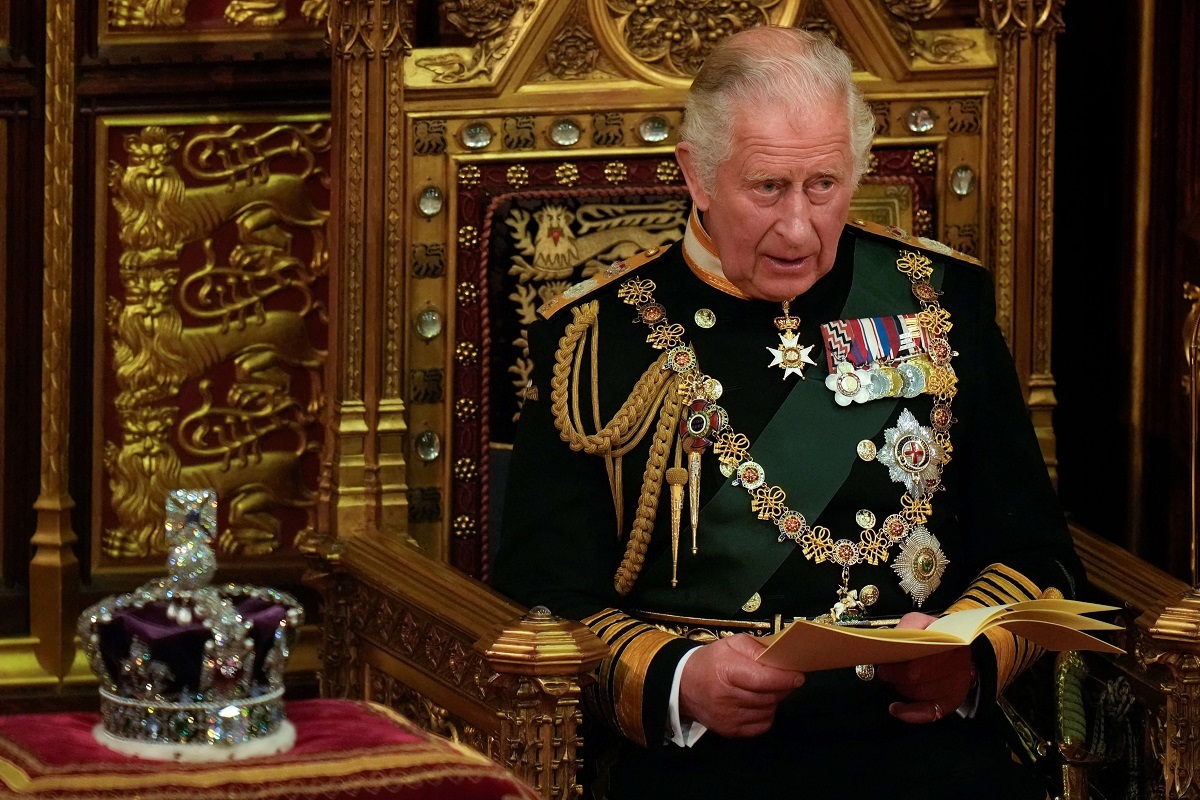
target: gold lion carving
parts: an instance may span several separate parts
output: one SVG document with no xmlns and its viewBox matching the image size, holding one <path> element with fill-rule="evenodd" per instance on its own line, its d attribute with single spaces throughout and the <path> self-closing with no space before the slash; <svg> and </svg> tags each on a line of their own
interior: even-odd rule
<svg viewBox="0 0 1200 800">
<path fill-rule="evenodd" d="M 180 136 L 158 126 L 148 126 L 138 135 L 126 136 L 125 149 L 129 156 L 129 165 L 110 164 L 109 183 L 120 224 L 120 240 L 125 248 L 120 261 L 122 268 L 136 268 L 176 260 L 185 243 L 210 238 L 217 229 L 231 220 L 237 224 L 239 242 L 246 247 L 267 246 L 289 251 L 291 237 L 280 225 L 284 223 L 311 228 L 322 227 L 330 214 L 313 206 L 306 184 L 311 176 L 300 174 L 257 175 L 251 172 L 221 184 L 188 188 L 172 161 L 180 145 Z"/>
<path fill-rule="evenodd" d="M 105 531 L 103 550 L 110 557 L 129 558 L 165 552 L 163 503 L 168 490 L 214 488 L 228 510 L 228 526 L 220 533 L 219 546 L 226 552 L 254 555 L 273 552 L 279 545 L 281 526 L 275 512 L 281 506 L 306 509 L 308 524 L 298 535 L 297 541 L 312 533 L 315 496 L 304 484 L 300 456 L 290 451 L 271 451 L 253 454 L 229 464 L 213 463 L 184 466 L 169 440 L 175 427 L 176 410 L 168 407 L 141 407 L 122 414 L 123 437 L 120 446 L 107 442 L 103 459 L 111 481 L 113 507 L 123 524 L 119 528 Z"/>
<path fill-rule="evenodd" d="M 314 494 L 304 483 L 303 462 L 318 446 L 310 440 L 321 402 L 321 376 L 327 353 L 314 346 L 309 332 L 323 325 L 314 291 L 327 262 L 323 231 L 329 214 L 311 203 L 307 182 L 323 177 L 314 154 L 329 144 L 317 125 L 305 130 L 282 125 L 253 137 L 238 125 L 222 133 L 197 135 L 188 145 L 197 161 L 186 165 L 192 175 L 222 181 L 188 188 L 173 161 L 181 136 L 154 125 L 124 140 L 130 164 L 110 166 L 112 202 L 120 224 L 120 278 L 125 296 L 106 299 L 116 392 L 113 402 L 123 429 L 118 443 L 106 442 L 104 461 L 117 524 L 103 533 L 102 552 L 114 558 L 139 558 L 163 551 L 163 503 L 167 490 L 214 487 L 225 501 L 229 519 L 218 544 L 227 552 L 264 555 L 278 548 L 283 534 L 275 510 L 286 507 L 306 509 L 307 524 L 297 541 L 312 534 Z M 178 260 L 184 247 L 199 242 L 205 264 L 184 274 Z M 267 165 L 281 154 L 308 164 L 299 173 L 271 174 Z M 194 381 L 203 399 L 189 412 L 179 407 L 179 393 Z M 311 248 L 307 260 L 292 255 L 292 237 L 305 230 Z M 291 381 L 297 370 L 310 381 L 307 403 L 293 395 Z M 231 376 L 223 397 L 213 398 L 213 374 Z M 289 299 L 286 308 L 268 308 L 268 300 L 284 292 Z M 295 446 L 281 450 L 281 436 L 291 436 Z M 234 230 L 235 242 L 217 233 Z"/>
<path fill-rule="evenodd" d="M 108 20 L 111 28 L 176 28 L 185 25 L 187 8 L 190 0 L 108 0 Z M 270 27 L 278 25 L 286 19 L 286 0 L 230 0 L 224 12 L 225 20 L 234 25 L 248 24 L 257 27 Z M 303 0 L 300 13 L 313 25 L 319 25 L 327 18 L 329 10 L 329 0 Z"/>
</svg>

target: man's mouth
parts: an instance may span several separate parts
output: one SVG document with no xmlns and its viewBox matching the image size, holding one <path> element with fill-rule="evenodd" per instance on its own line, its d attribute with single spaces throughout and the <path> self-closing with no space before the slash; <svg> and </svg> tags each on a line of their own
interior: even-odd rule
<svg viewBox="0 0 1200 800">
<path fill-rule="evenodd" d="M 770 262 L 772 266 L 778 269 L 789 270 L 799 269 L 806 265 L 810 257 L 806 256 L 791 258 L 772 256 L 766 256 L 766 259 Z"/>
</svg>

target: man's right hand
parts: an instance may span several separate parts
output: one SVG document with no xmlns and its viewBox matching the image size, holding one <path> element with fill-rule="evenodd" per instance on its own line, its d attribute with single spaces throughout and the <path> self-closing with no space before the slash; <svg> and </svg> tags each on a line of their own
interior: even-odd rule
<svg viewBox="0 0 1200 800">
<path fill-rule="evenodd" d="M 712 642 L 698 649 L 685 664 L 680 680 L 679 702 L 681 716 L 700 723 L 713 732 L 726 737 L 750 737 L 760 735 L 770 729 L 778 704 L 805 681 L 804 673 L 767 666 L 754 661 L 764 646 L 749 634 L 740 634 Z"/>
</svg>

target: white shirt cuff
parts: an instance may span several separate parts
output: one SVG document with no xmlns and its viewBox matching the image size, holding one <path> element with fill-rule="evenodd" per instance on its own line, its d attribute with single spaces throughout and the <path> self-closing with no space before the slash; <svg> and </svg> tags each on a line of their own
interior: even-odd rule
<svg viewBox="0 0 1200 800">
<path fill-rule="evenodd" d="M 973 691 L 969 692 L 967 697 L 956 711 L 959 716 L 966 719 L 974 718 L 979 708 L 981 697 L 981 682 L 977 681 Z"/>
<path fill-rule="evenodd" d="M 692 747 L 707 730 L 705 726 L 696 721 L 682 722 L 680 715 L 679 693 L 682 673 L 685 665 L 690 657 L 700 648 L 692 648 L 678 662 L 674 675 L 669 697 L 668 714 L 668 741 L 682 747 Z"/>
</svg>

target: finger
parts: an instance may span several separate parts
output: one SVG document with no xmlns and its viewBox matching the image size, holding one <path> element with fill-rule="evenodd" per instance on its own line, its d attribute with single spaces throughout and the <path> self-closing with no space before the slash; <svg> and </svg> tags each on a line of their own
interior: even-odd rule
<svg viewBox="0 0 1200 800">
<path fill-rule="evenodd" d="M 902 616 L 895 628 L 902 629 L 925 629 L 938 618 L 917 612 L 909 612 Z"/>
<path fill-rule="evenodd" d="M 803 673 L 774 667 L 761 664 L 754 660 L 764 648 L 755 638 L 748 635 L 738 635 L 722 641 L 728 644 L 728 648 L 743 658 L 726 663 L 727 672 L 725 676 L 729 684 L 749 691 L 766 693 L 777 696 L 784 696 L 804 684 L 805 677 Z"/>
<path fill-rule="evenodd" d="M 945 717 L 946 711 L 941 701 L 920 701 L 912 703 L 894 702 L 889 707 L 889 713 L 902 721 L 912 724 L 931 724 L 939 721 Z"/>
</svg>

